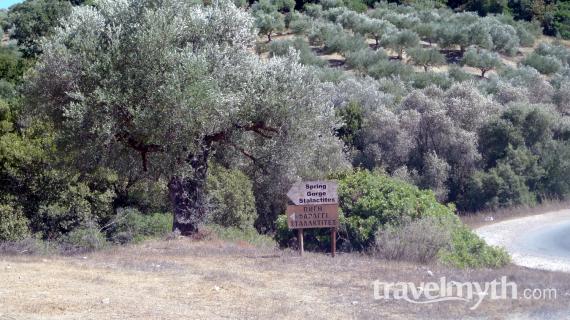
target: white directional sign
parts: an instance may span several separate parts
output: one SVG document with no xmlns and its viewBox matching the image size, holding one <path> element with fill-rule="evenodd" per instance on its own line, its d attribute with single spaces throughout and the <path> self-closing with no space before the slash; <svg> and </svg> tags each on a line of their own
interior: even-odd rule
<svg viewBox="0 0 570 320">
<path fill-rule="evenodd" d="M 331 204 L 338 204 L 338 197 L 337 193 L 338 185 L 336 181 L 307 181 L 305 182 L 298 182 L 293 185 L 287 194 L 288 197 L 292 200 L 295 205 L 308 205 Z"/>
</svg>

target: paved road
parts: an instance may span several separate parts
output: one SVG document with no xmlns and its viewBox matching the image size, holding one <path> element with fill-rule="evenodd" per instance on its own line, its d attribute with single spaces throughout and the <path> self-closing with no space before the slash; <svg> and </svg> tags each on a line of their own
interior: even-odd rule
<svg viewBox="0 0 570 320">
<path fill-rule="evenodd" d="M 513 263 L 523 266 L 540 269 L 549 270 L 570 272 L 570 210 L 561 210 L 540 215 L 527 217 L 505 221 L 490 225 L 484 226 L 475 231 L 486 240 L 489 244 L 502 246 L 506 248 L 513 258 Z"/>
</svg>

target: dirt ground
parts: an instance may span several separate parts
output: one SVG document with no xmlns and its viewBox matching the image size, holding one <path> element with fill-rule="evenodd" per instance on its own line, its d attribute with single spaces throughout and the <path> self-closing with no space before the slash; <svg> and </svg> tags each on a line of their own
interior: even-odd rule
<svg viewBox="0 0 570 320">
<path fill-rule="evenodd" d="M 334 258 L 324 254 L 308 253 L 300 258 L 295 251 L 253 248 L 247 245 L 215 241 L 194 241 L 185 239 L 154 241 L 126 247 L 118 247 L 86 255 L 66 257 L 58 256 L 0 256 L 0 319 L 289 319 L 452 319 L 570 319 L 570 274 L 533 270 L 512 266 L 497 270 L 460 271 L 440 266 L 420 266 L 412 264 L 389 262 L 358 254 L 341 254 Z M 546 300 L 484 300 L 480 307 L 471 312 L 472 302 L 444 302 L 429 304 L 415 304 L 400 300 L 374 300 L 373 281 L 400 282 L 438 281 L 442 277 L 457 281 L 491 281 L 505 275 L 521 288 L 557 288 L 557 298 Z"/>
</svg>

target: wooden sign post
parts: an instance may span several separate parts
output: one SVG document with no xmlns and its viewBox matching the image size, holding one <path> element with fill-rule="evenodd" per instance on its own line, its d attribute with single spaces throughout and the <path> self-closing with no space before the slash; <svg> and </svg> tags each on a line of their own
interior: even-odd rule
<svg viewBox="0 0 570 320">
<path fill-rule="evenodd" d="M 298 235 L 300 251 L 301 257 L 304 252 L 304 247 L 303 230 L 311 228 L 331 228 L 331 254 L 333 258 L 336 254 L 336 232 L 339 225 L 339 211 L 337 189 L 337 183 L 333 181 L 312 181 L 295 183 L 286 195 L 296 204 L 287 206 L 287 219 L 289 229 L 298 229 Z"/>
</svg>

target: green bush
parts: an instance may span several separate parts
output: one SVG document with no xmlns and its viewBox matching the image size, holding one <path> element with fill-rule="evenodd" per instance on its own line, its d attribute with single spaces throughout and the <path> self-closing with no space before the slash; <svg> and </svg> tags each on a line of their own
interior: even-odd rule
<svg viewBox="0 0 570 320">
<path fill-rule="evenodd" d="M 347 65 L 361 72 L 366 73 L 369 67 L 377 63 L 382 60 L 387 60 L 388 56 L 386 54 L 383 50 L 373 50 L 366 48 L 360 50 L 348 52 L 346 55 L 346 61 Z"/>
<path fill-rule="evenodd" d="M 455 82 L 461 82 L 470 80 L 474 77 L 472 75 L 466 72 L 460 67 L 456 65 L 451 65 L 448 71 L 448 75 L 451 80 Z"/>
<path fill-rule="evenodd" d="M 133 183 L 126 189 L 119 192 L 113 203 L 114 207 L 134 207 L 146 214 L 156 212 L 165 212 L 170 210 L 170 203 L 168 196 L 167 183 L 161 179 L 157 181 L 148 179 L 142 179 Z"/>
<path fill-rule="evenodd" d="M 21 240 L 25 238 L 29 235 L 28 224 L 28 219 L 24 215 L 21 208 L 10 205 L 4 204 L 0 204 L 0 242 L 5 241 L 14 241 Z"/>
<path fill-rule="evenodd" d="M 289 51 L 293 44 L 291 40 L 274 40 L 268 44 L 267 48 L 270 55 L 270 57 L 288 55 Z"/>
<path fill-rule="evenodd" d="M 410 81 L 413 87 L 418 89 L 422 89 L 434 85 L 445 90 L 452 86 L 452 80 L 444 73 L 440 73 L 428 71 L 429 72 L 417 72 L 410 75 Z"/>
<path fill-rule="evenodd" d="M 356 12 L 361 13 L 367 11 L 368 7 L 362 0 L 345 0 L 345 6 L 349 9 Z"/>
<path fill-rule="evenodd" d="M 325 10 L 333 8 L 342 7 L 344 6 L 344 0 L 321 0 L 320 3 Z"/>
<path fill-rule="evenodd" d="M 212 166 L 208 173 L 207 184 L 207 190 L 209 205 L 209 222 L 226 227 L 235 227 L 245 229 L 253 227 L 253 223 L 257 218 L 257 214 L 253 192 L 253 185 L 247 176 L 240 171 L 235 169 L 227 169 L 220 166 Z"/>
<path fill-rule="evenodd" d="M 305 3 L 304 6 L 304 13 L 310 17 L 315 18 L 317 19 L 322 17 L 323 11 L 323 7 L 319 4 L 309 3 Z"/>
<path fill-rule="evenodd" d="M 535 36 L 529 28 L 530 23 L 518 23 L 515 27 L 518 36 L 520 40 L 520 45 L 524 47 L 533 47 L 533 46 L 535 42 Z"/>
<path fill-rule="evenodd" d="M 327 67 L 323 67 L 316 70 L 317 76 L 322 82 L 328 82 L 337 83 L 347 78 L 347 76 L 346 72 L 338 68 Z"/>
<path fill-rule="evenodd" d="M 340 32 L 336 33 L 329 33 L 325 34 L 324 41 L 324 53 L 339 53 L 344 54 L 353 51 L 361 50 L 367 48 L 368 46 L 364 38 L 358 34 L 352 35 L 346 32 Z"/>
<path fill-rule="evenodd" d="M 137 210 L 133 208 L 121 208 L 117 210 L 117 215 L 114 220 L 110 225 L 108 232 L 109 237 L 113 242 L 122 244 L 130 242 L 138 242 L 145 239 L 162 237 L 169 233 L 172 229 L 173 218 L 171 214 L 166 213 L 156 213 L 149 215 L 142 214 Z"/>
<path fill-rule="evenodd" d="M 558 1 L 556 6 L 556 10 L 554 14 L 554 25 L 558 34 L 565 39 L 570 39 L 570 4 L 566 1 Z"/>
<path fill-rule="evenodd" d="M 504 249 L 488 245 L 468 228 L 462 225 L 453 232 L 451 246 L 449 250 L 443 250 L 440 254 L 440 261 L 458 268 L 496 268 L 504 266 L 510 262 L 510 257 Z"/>
<path fill-rule="evenodd" d="M 557 44 L 552 44 L 540 43 L 535 52 L 537 54 L 543 56 L 549 56 L 554 57 L 561 61 L 565 65 L 570 64 L 570 50 L 563 45 Z"/>
<path fill-rule="evenodd" d="M 397 61 L 387 60 L 382 60 L 377 63 L 369 67 L 368 71 L 369 75 L 377 79 L 389 77 L 395 77 L 408 78 L 414 71 L 410 65 L 406 65 L 401 63 Z"/>
<path fill-rule="evenodd" d="M 60 248 L 63 253 L 70 253 L 94 251 L 102 249 L 108 246 L 105 234 L 100 231 L 96 226 L 88 226 L 86 227 L 76 228 L 62 238 Z"/>
<path fill-rule="evenodd" d="M 431 191 L 423 191 L 412 185 L 389 177 L 383 174 L 364 171 L 357 171 L 343 177 L 339 182 L 339 197 L 342 211 L 346 217 L 347 223 L 346 227 L 349 238 L 353 247 L 360 249 L 364 249 L 374 242 L 374 235 L 380 225 L 398 225 L 409 220 L 414 220 L 426 216 L 436 216 L 453 215 L 453 208 L 445 206 L 437 202 L 434 195 Z"/>
<path fill-rule="evenodd" d="M 557 58 L 549 56 L 544 56 L 534 53 L 529 54 L 522 62 L 522 64 L 532 67 L 541 73 L 549 75 L 558 72 L 562 68 L 562 64 Z"/>
<path fill-rule="evenodd" d="M 87 223 L 95 222 L 97 223 L 109 220 L 113 216 L 112 203 L 116 194 L 112 190 L 108 189 L 101 191 L 90 188 L 86 183 L 76 181 L 74 178 L 70 181 L 63 179 L 64 185 L 60 186 L 63 190 L 58 190 L 57 198 L 51 201 L 47 201 L 39 206 L 38 211 L 30 217 L 30 223 L 34 232 L 40 232 L 44 239 L 57 239 L 77 228 L 86 226 Z"/>
<path fill-rule="evenodd" d="M 294 34 L 303 34 L 307 33 L 310 28 L 312 24 L 312 22 L 311 18 L 305 15 L 301 14 L 295 12 L 294 14 L 293 12 L 288 26 Z"/>
</svg>

